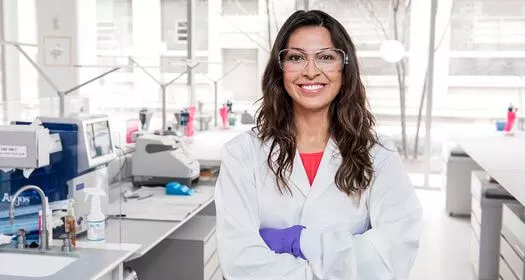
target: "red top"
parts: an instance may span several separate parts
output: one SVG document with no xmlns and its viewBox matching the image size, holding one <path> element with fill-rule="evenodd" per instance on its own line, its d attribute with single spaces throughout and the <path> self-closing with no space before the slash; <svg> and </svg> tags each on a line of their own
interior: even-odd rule
<svg viewBox="0 0 525 280">
<path fill-rule="evenodd" d="M 300 153 L 300 156 L 307 175 L 310 185 L 312 185 L 322 158 L 323 154 L 323 152 L 319 152 L 317 153 Z"/>
</svg>

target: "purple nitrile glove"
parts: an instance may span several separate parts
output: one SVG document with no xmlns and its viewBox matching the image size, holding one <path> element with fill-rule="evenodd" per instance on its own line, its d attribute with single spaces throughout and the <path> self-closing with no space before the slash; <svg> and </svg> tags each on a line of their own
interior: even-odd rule
<svg viewBox="0 0 525 280">
<path fill-rule="evenodd" d="M 263 228 L 259 230 L 260 235 L 263 239 L 269 248 L 276 253 L 288 253 L 301 258 L 306 259 L 301 250 L 300 245 L 300 240 L 301 232 L 305 227 L 301 225 L 296 225 L 291 227 L 282 229 L 267 228 Z"/>
</svg>

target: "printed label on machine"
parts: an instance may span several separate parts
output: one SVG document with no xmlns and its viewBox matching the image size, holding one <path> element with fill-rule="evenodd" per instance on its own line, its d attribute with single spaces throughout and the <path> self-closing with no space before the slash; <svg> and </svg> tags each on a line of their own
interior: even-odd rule
<svg viewBox="0 0 525 280">
<path fill-rule="evenodd" d="M 7 158 L 26 158 L 27 156 L 27 147 L 25 146 L 2 145 L 0 145 L 0 146 L 0 157 Z"/>
</svg>

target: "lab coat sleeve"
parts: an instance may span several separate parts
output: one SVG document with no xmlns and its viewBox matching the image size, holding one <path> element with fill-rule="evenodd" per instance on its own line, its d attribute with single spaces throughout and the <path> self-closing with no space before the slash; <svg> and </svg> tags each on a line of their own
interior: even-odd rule
<svg viewBox="0 0 525 280">
<path fill-rule="evenodd" d="M 371 187 L 369 195 L 369 214 L 372 228 L 362 234 L 354 235 L 348 232 L 327 232 L 310 229 L 304 230 L 301 239 L 301 247 L 312 268 L 315 275 L 321 279 L 335 279 L 400 280 L 407 279 L 418 250 L 419 242 L 422 226 L 422 210 L 412 185 L 403 167 L 399 155 L 395 152 L 391 152 L 376 170 L 376 177 Z"/>
<path fill-rule="evenodd" d="M 248 145 L 236 146 L 226 145 L 222 153 L 222 160 L 219 177 L 216 186 L 215 198 L 217 214 L 217 242 L 218 254 L 223 274 L 227 280 L 250 279 L 258 280 L 267 279 L 274 279 L 307 280 L 312 279 L 312 272 L 307 262 L 288 254 L 276 254 L 268 248 L 259 234 L 259 221 L 254 170 L 253 164 L 250 160 L 252 153 Z"/>
</svg>

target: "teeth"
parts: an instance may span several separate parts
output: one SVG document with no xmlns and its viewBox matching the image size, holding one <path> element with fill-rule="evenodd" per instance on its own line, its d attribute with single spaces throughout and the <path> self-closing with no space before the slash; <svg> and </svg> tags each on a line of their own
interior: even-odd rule
<svg viewBox="0 0 525 280">
<path fill-rule="evenodd" d="M 304 89 L 309 90 L 317 90 L 322 88 L 324 86 L 322 85 L 318 84 L 320 85 L 306 85 L 300 86 Z"/>
</svg>

